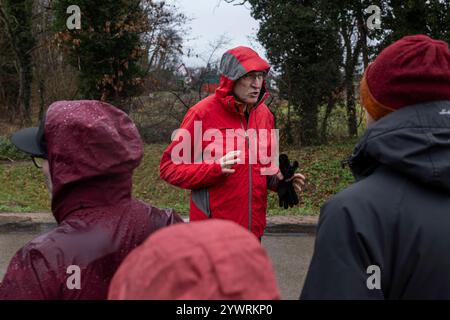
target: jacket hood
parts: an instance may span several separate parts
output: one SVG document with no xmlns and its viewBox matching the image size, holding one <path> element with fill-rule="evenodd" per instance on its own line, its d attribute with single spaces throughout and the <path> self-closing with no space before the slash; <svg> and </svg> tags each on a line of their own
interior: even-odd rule
<svg viewBox="0 0 450 320">
<path fill-rule="evenodd" d="M 398 172 L 408 176 L 426 185 L 450 192 L 450 101 L 437 101 L 409 106 L 392 113 L 373 124 L 365 133 L 355 148 L 353 154 L 348 160 L 351 169 L 356 178 L 360 179 L 369 175 L 380 165 L 386 166 Z"/>
<path fill-rule="evenodd" d="M 129 254 L 116 273 L 111 283 L 109 294 L 109 299 L 190 300 L 228 300 L 279 299 L 280 295 L 272 265 L 267 254 L 255 236 L 234 222 L 218 219 L 212 219 L 188 224 L 179 224 L 162 229 L 151 236 L 139 247 Z"/>
<path fill-rule="evenodd" d="M 131 198 L 132 178 L 132 172 L 140 163 L 143 153 L 143 145 L 138 130 L 130 118 L 123 112 L 114 106 L 100 101 L 84 100 L 80 101 L 61 101 L 53 103 L 47 110 L 45 122 L 45 134 L 50 172 L 53 186 L 52 195 L 52 211 L 59 223 L 71 212 L 80 208 L 114 205 L 122 200 Z"/>
<path fill-rule="evenodd" d="M 253 71 L 264 71 L 269 72 L 271 66 L 253 50 L 250 48 L 241 46 L 229 50 L 223 55 L 220 64 L 220 82 L 219 86 L 216 90 L 216 97 L 226 105 L 234 104 L 235 100 L 232 94 L 233 87 L 235 82 L 244 75 Z M 267 90 L 265 80 L 256 106 L 264 102 L 267 98 L 269 94 Z"/>
</svg>

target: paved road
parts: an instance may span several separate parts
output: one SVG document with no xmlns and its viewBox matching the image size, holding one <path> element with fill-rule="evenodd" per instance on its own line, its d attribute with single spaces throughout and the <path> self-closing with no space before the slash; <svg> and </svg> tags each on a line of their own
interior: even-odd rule
<svg viewBox="0 0 450 320">
<path fill-rule="evenodd" d="M 303 285 L 312 255 L 315 237 L 308 234 L 269 234 L 263 237 L 263 244 L 272 260 L 283 299 L 294 300 L 299 298 L 301 289 Z"/>
<path fill-rule="evenodd" d="M 298 299 L 304 280 L 305 275 L 311 258 L 314 242 L 314 236 L 305 234 L 269 234 L 263 237 L 263 244 L 272 260 L 277 276 L 279 288 L 280 287 L 283 299 Z M 0 232 L 0 279 L 2 279 L 11 258 L 19 248 L 39 234 L 39 231 L 28 231 Z"/>
</svg>

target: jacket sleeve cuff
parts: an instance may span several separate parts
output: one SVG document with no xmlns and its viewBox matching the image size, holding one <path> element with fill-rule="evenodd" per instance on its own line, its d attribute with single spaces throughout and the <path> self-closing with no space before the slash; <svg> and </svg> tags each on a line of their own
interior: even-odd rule
<svg viewBox="0 0 450 320">
<path fill-rule="evenodd" d="M 267 185 L 268 189 L 273 191 L 276 192 L 277 192 L 279 183 L 280 180 L 278 178 L 276 173 L 275 175 L 267 176 Z"/>
</svg>

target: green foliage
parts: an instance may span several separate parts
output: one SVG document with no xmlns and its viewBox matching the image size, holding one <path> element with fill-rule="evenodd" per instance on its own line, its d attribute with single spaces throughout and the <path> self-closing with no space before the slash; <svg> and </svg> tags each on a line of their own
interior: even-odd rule
<svg viewBox="0 0 450 320">
<path fill-rule="evenodd" d="M 329 96 L 331 91 L 338 86 L 340 80 L 339 63 L 343 57 L 340 49 L 338 31 L 321 6 L 321 1 L 305 1 L 303 5 L 297 1 L 280 1 L 248 0 L 252 6 L 252 14 L 254 18 L 260 21 L 260 29 L 258 33 L 258 39 L 268 51 L 269 60 L 281 74 L 280 90 L 282 95 L 293 104 L 301 119 L 302 126 L 300 131 L 303 145 L 318 143 L 318 108 Z"/>
<path fill-rule="evenodd" d="M 145 152 L 142 164 L 137 169 L 134 174 L 133 181 L 133 191 L 135 197 L 156 206 L 163 208 L 173 208 L 184 214 L 188 214 L 189 210 L 189 200 L 190 190 L 180 189 L 173 186 L 160 179 L 159 174 L 159 164 L 161 157 L 166 145 L 152 144 L 154 145 L 146 145 Z"/>
<path fill-rule="evenodd" d="M 0 180 L 3 182 L 0 185 L 0 212 L 37 212 L 50 211 L 50 204 L 48 191 L 46 190 L 43 173 L 30 162 L 26 163 L 8 164 L 0 165 Z"/>
<path fill-rule="evenodd" d="M 306 176 L 307 180 L 305 189 L 303 193 L 300 205 L 286 210 L 279 207 L 277 194 L 273 193 L 269 194 L 269 206 L 268 215 L 274 215 L 287 214 L 292 215 L 301 214 L 314 215 L 318 214 L 322 205 L 331 197 L 348 186 L 353 183 L 354 179 L 348 167 L 342 169 L 341 160 L 345 159 L 352 151 L 356 140 L 344 143 L 336 143 L 328 145 L 306 147 L 301 149 L 292 149 L 285 150 L 281 149 L 280 152 L 288 154 L 290 160 L 298 160 L 300 165 L 299 171 Z"/>
<path fill-rule="evenodd" d="M 28 155 L 23 152 L 19 150 L 12 144 L 8 138 L 4 137 L 0 137 L 0 160 L 28 160 L 30 159 L 29 155 Z"/>
<path fill-rule="evenodd" d="M 67 7 L 75 3 L 70 0 L 59 0 L 54 3 L 56 17 L 55 26 L 57 33 L 55 37 L 56 41 L 67 51 L 70 64 L 79 70 L 80 83 L 79 94 L 83 99 L 100 99 L 115 102 L 138 93 L 145 71 L 138 62 L 145 52 L 141 35 L 148 29 L 148 21 L 143 11 L 140 0 L 104 0 L 100 1 L 80 0 L 76 2 L 81 11 L 81 29 L 67 30 L 66 23 L 69 16 L 66 12 Z"/>
<path fill-rule="evenodd" d="M 35 44 L 35 40 L 31 32 L 32 28 L 32 10 L 33 0 L 4 0 L 4 6 L 7 17 L 11 31 L 15 34 L 14 43 L 15 47 L 22 53 L 25 53 L 31 49 Z M 29 54 L 25 58 L 30 59 Z"/>
<path fill-rule="evenodd" d="M 31 52 L 36 43 L 35 39 L 32 32 L 33 0 L 5 0 L 0 3 L 0 27 L 8 40 L 2 48 L 0 55 L 1 64 L 0 65 L 0 84 L 6 81 L 5 88 L 12 91 L 3 94 L 10 104 L 17 97 L 18 103 L 18 110 L 14 110 L 16 106 L 8 108 L 15 113 L 18 111 L 27 124 L 31 123 L 30 101 L 31 95 L 32 69 L 32 59 Z M 9 58 L 10 62 L 3 62 Z M 2 80 L 6 75 L 6 80 Z M 8 83 L 12 80 L 12 84 Z"/>
<path fill-rule="evenodd" d="M 299 133 L 302 146 L 321 142 L 318 136 L 318 113 L 321 106 L 328 100 L 332 109 L 345 101 L 347 116 L 348 135 L 352 137 L 357 136 L 357 114 L 355 89 L 364 69 L 376 56 L 385 47 L 404 36 L 415 34 L 425 34 L 437 39 L 450 41 L 450 2 L 439 0 L 345 0 L 341 1 L 311 0 L 307 1 L 291 0 L 281 1 L 259 0 L 247 0 L 242 2 L 235 0 L 225 0 L 235 4 L 250 3 L 252 16 L 261 23 L 257 37 L 266 49 L 268 58 L 280 74 L 278 85 L 281 95 L 297 112 L 300 121 L 294 124 L 297 132 L 290 132 L 291 123 L 287 122 L 289 135 Z M 367 23 L 372 14 L 365 11 L 371 5 L 377 5 L 381 11 L 381 29 L 369 30 Z"/>
<path fill-rule="evenodd" d="M 332 144 L 327 146 L 309 147 L 298 150 L 290 149 L 283 149 L 279 150 L 288 154 L 289 158 L 298 160 L 300 164 L 300 172 L 306 175 L 308 185 L 302 196 L 301 205 L 287 210 L 281 209 L 278 205 L 278 199 L 276 193 L 270 192 L 268 202 L 268 215 L 293 215 L 300 214 L 315 215 L 319 213 L 320 206 L 330 197 L 353 182 L 353 178 L 348 169 L 340 167 L 340 161 L 351 153 L 354 142 L 343 144 Z M 0 165 L 0 180 L 4 183 L 0 184 L 0 211 L 19 212 L 29 212 L 50 211 L 50 204 L 42 172 L 33 165 L 31 161 L 27 163 L 9 164 Z M 146 202 L 159 207 L 173 208 L 184 215 L 189 213 L 189 197 L 190 191 L 174 187 L 159 178 L 159 165 L 160 157 L 166 145 L 152 144 L 154 145 L 146 145 L 143 161 L 134 173 L 133 182 L 133 188 L 134 196 Z"/>
<path fill-rule="evenodd" d="M 408 1 L 393 0 L 385 1 L 384 15 L 382 19 L 382 26 L 384 33 L 379 46 L 380 50 L 397 40 L 407 35 L 425 34 L 431 37 L 449 42 L 450 40 L 450 1 L 434 0 L 425 1 L 421 0 L 406 0 Z"/>
</svg>

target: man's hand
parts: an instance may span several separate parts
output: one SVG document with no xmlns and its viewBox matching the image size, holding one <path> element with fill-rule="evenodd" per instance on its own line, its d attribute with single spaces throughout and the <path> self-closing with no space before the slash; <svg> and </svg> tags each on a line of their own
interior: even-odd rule
<svg viewBox="0 0 450 320">
<path fill-rule="evenodd" d="M 231 169 L 232 166 L 238 163 L 241 151 L 237 150 L 238 151 L 232 151 L 228 153 L 224 156 L 218 160 L 218 162 L 221 166 L 222 170 L 222 173 L 227 175 L 235 172 L 235 169 Z"/>
<path fill-rule="evenodd" d="M 306 185 L 305 184 L 305 180 L 306 180 L 305 176 L 299 173 L 295 173 L 292 177 L 286 180 L 287 181 L 292 181 L 294 187 L 296 191 L 296 192 L 301 193 L 302 191 L 302 186 Z"/>
</svg>

